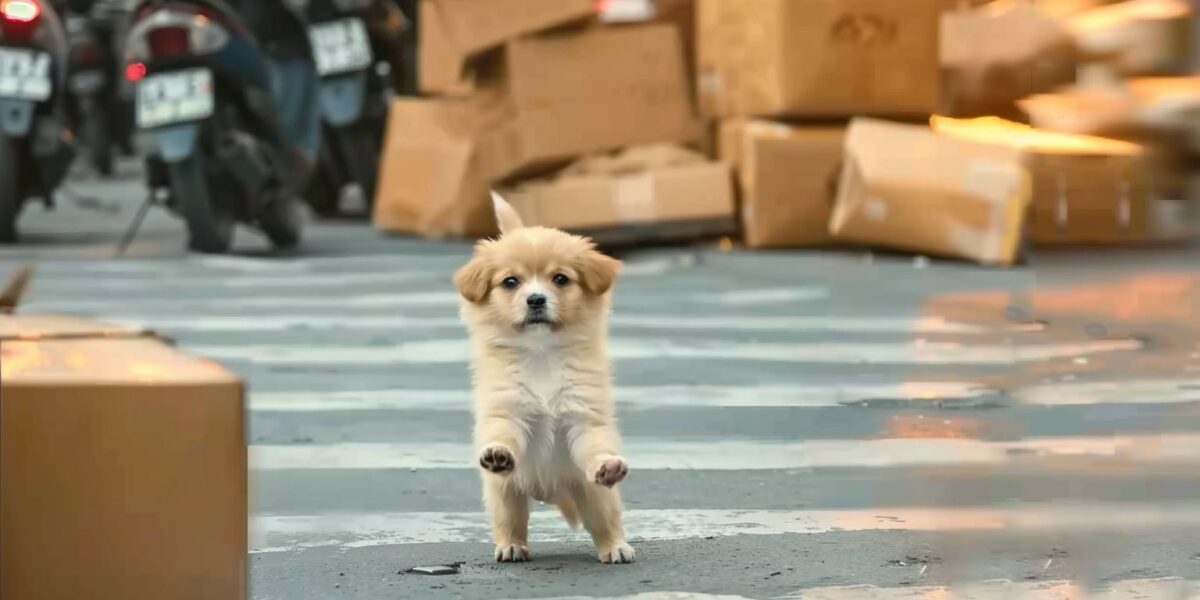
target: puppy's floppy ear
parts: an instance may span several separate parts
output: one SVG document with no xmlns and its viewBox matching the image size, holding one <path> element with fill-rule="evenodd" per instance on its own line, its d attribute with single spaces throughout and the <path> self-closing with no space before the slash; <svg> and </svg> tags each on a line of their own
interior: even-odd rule
<svg viewBox="0 0 1200 600">
<path fill-rule="evenodd" d="M 492 190 L 491 194 L 493 205 L 501 235 L 503 235 L 524 227 L 524 225 L 516 210 L 496 192 Z"/>
<path fill-rule="evenodd" d="M 603 254 L 595 250 L 589 250 L 583 257 L 579 266 L 580 285 L 589 292 L 597 296 L 602 295 L 609 291 L 614 284 L 622 265 L 621 261 Z"/>
<path fill-rule="evenodd" d="M 479 256 L 475 256 L 465 265 L 457 270 L 454 275 L 454 283 L 463 298 L 473 303 L 478 303 L 484 300 L 490 292 L 492 272 L 487 262 Z"/>
</svg>

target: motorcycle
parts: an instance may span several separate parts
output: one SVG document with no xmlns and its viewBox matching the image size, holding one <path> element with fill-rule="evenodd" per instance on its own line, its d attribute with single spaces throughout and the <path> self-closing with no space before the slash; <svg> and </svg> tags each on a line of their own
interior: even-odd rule
<svg viewBox="0 0 1200 600">
<path fill-rule="evenodd" d="M 129 108 L 118 97 L 118 58 L 115 54 L 113 42 L 114 19 L 110 2 L 85 0 L 71 0 L 61 10 L 65 21 L 70 50 L 68 85 L 71 111 L 76 130 L 87 151 L 87 156 L 92 166 L 99 174 L 107 176 L 113 174 L 114 147 L 130 148 Z"/>
<path fill-rule="evenodd" d="M 48 207 L 53 205 L 53 192 L 65 177 L 74 154 L 72 135 L 66 123 L 63 99 L 64 76 L 68 50 L 64 28 L 55 9 L 43 0 L 0 0 L 0 243 L 14 243 L 17 239 L 17 220 L 26 200 L 40 198 Z"/>
<path fill-rule="evenodd" d="M 305 188 L 315 163 L 320 141 L 320 123 L 315 101 L 317 77 L 307 34 L 300 16 L 280 0 L 244 0 L 232 4 L 217 0 L 142 0 L 135 5 L 126 44 L 127 77 L 135 82 L 135 124 L 151 141 L 147 167 L 150 188 L 183 218 L 189 231 L 189 248 L 203 253 L 225 253 L 231 246 L 236 223 L 256 226 L 277 249 L 295 246 L 300 240 L 302 222 L 297 199 Z"/>
<path fill-rule="evenodd" d="M 346 205 L 357 203 L 369 208 L 374 191 L 389 102 L 400 82 L 403 36 L 408 23 L 393 0 L 307 0 L 305 10 L 318 73 L 321 78 L 319 97 L 323 123 L 322 145 L 318 169 L 308 193 L 309 203 L 320 216 L 336 216 L 352 212 Z"/>
</svg>

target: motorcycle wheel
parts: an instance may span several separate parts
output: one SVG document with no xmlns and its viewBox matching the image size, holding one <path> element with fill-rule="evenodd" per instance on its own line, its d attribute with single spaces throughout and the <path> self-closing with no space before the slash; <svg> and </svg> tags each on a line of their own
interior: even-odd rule
<svg viewBox="0 0 1200 600">
<path fill-rule="evenodd" d="M 96 172 L 105 177 L 111 176 L 114 171 L 114 161 L 112 149 L 113 145 L 110 126 L 108 122 L 108 115 L 94 114 L 87 116 L 86 129 L 86 142 L 88 146 L 88 155 L 91 163 Z"/>
<path fill-rule="evenodd" d="M 276 249 L 288 249 L 297 246 L 300 241 L 303 220 L 298 202 L 289 196 L 278 196 L 269 203 L 258 219 L 258 225 Z"/>
<path fill-rule="evenodd" d="M 15 141 L 0 135 L 0 243 L 11 244 L 17 242 L 17 230 L 16 223 L 20 212 L 22 201 L 21 195 L 20 172 L 18 165 L 19 154 Z"/>
<path fill-rule="evenodd" d="M 185 221 L 189 234 L 189 248 L 194 251 L 212 254 L 227 253 L 232 245 L 235 223 L 235 219 L 226 207 L 217 204 L 216 199 L 211 193 L 203 156 L 198 153 L 185 160 L 167 164 L 171 190 L 177 209 Z"/>
</svg>

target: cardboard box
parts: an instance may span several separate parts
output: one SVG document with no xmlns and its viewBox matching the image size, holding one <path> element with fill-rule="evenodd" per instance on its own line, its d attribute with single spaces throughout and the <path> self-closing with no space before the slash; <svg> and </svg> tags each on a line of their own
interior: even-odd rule
<svg viewBox="0 0 1200 600">
<path fill-rule="evenodd" d="M 1016 260 L 1030 192 L 1029 176 L 1021 161 L 1020 151 L 1006 146 L 973 142 L 939 134 L 926 127 L 885 122 L 869 119 L 854 119 L 846 135 L 845 162 L 829 229 L 837 239 L 928 254 L 969 259 L 985 264 L 1010 265 Z"/>
<path fill-rule="evenodd" d="M 690 141 L 699 136 L 699 126 L 691 111 L 677 32 L 668 24 L 608 27 L 523 38 L 509 42 L 489 76 L 495 83 L 468 98 L 398 99 L 391 106 L 376 195 L 375 225 L 383 230 L 434 235 L 492 235 L 495 227 L 486 193 L 488 185 L 520 175 L 549 170 L 581 155 L 637 144 Z"/>
<path fill-rule="evenodd" d="M 420 13 L 421 25 L 419 74 L 421 90 L 426 93 L 441 94 L 468 93 L 471 87 L 466 67 L 470 58 L 486 50 L 498 47 L 510 39 L 595 15 L 592 0 L 421 0 Z"/>
<path fill-rule="evenodd" d="M 247 471 L 242 382 L 215 364 L 188 356 L 141 332 L 69 317 L 0 315 L 0 532 L 0 597 L 24 600 L 87 598 L 161 599 L 170 598 L 240 599 L 246 597 L 247 517 Z"/>
<path fill-rule="evenodd" d="M 724 0 L 699 0 L 697 6 L 698 82 L 701 111 L 705 116 L 718 118 L 740 116 L 844 117 L 867 114 L 872 115 L 931 114 L 937 110 L 939 97 L 938 44 L 938 19 L 945 0 Z"/>
<path fill-rule="evenodd" d="M 1190 72 L 1192 34 L 1192 9 L 1186 0 L 1129 0 L 1097 8 L 1072 16 L 1067 23 L 1080 49 L 1089 60 L 1101 60 L 1124 76 L 1147 75 L 1180 75 Z"/>
<path fill-rule="evenodd" d="M 1181 232 L 1160 217 L 1169 207 L 1161 202 L 1171 198 L 1175 182 L 1165 178 L 1156 165 L 1158 159 L 1138 144 L 1097 137 L 1049 132 L 994 118 L 962 120 L 934 118 L 932 124 L 936 131 L 963 139 L 1008 146 L 1021 151 L 1032 178 L 1032 197 L 1027 238 L 1037 244 L 1114 244 L 1165 241 L 1176 239 Z"/>
<path fill-rule="evenodd" d="M 707 161 L 699 154 L 674 147 L 651 146 L 628 149 L 612 157 L 591 157 L 577 162 L 552 178 L 532 181 L 502 192 L 528 225 L 539 225 L 587 234 L 602 242 L 630 242 L 727 234 L 734 230 L 734 202 L 730 168 L 725 164 Z"/>
<path fill-rule="evenodd" d="M 816 246 L 830 244 L 829 222 L 842 162 L 846 127 L 833 125 L 800 127 L 760 120 L 732 120 L 722 124 L 720 139 L 720 158 L 735 167 L 740 195 L 740 211 L 744 243 L 752 248 Z"/>
<path fill-rule="evenodd" d="M 997 3 L 971 9 L 962 8 L 945 12 L 941 16 L 940 60 L 943 78 L 943 113 L 960 116 L 993 115 L 1020 119 L 1021 113 L 1016 101 L 1033 94 L 1048 91 L 1074 82 L 1077 68 L 1076 54 L 1071 36 L 1061 22 L 1047 17 L 1030 5 Z"/>
</svg>

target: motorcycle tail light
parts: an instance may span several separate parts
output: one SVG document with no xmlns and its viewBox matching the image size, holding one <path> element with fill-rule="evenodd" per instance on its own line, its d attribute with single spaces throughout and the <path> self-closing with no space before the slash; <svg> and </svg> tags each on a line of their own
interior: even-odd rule
<svg viewBox="0 0 1200 600">
<path fill-rule="evenodd" d="M 187 54 L 190 49 L 189 33 L 185 27 L 162 27 L 150 31 L 147 37 L 150 54 L 156 58 L 164 58 Z"/>
<path fill-rule="evenodd" d="M 31 23 L 39 18 L 41 14 L 41 7 L 36 0 L 0 0 L 0 15 L 5 21 L 17 23 Z"/>
</svg>

